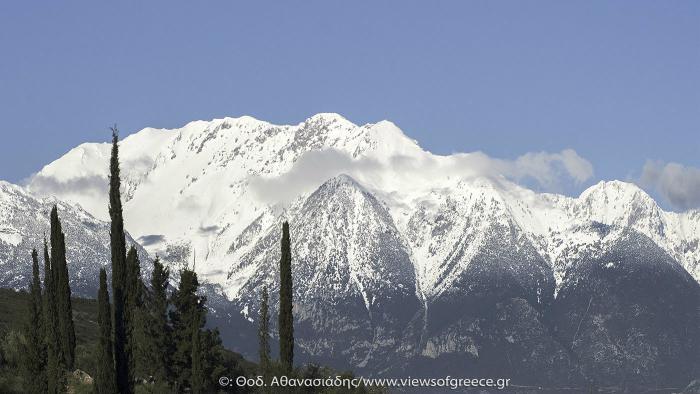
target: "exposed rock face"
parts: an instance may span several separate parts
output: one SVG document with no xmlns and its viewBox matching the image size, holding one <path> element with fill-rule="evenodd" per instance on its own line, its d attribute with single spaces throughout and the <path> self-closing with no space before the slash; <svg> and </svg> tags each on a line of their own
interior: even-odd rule
<svg viewBox="0 0 700 394">
<path fill-rule="evenodd" d="M 646 237 L 637 233 L 627 231 L 609 245 L 579 263 L 568 272 L 563 286 L 553 306 L 551 315 L 554 331 L 558 338 L 578 356 L 580 367 L 584 375 L 606 385 L 630 383 L 653 385 L 659 382 L 684 382 L 697 375 L 700 365 L 700 289 L 692 277 L 667 254 Z"/>
</svg>

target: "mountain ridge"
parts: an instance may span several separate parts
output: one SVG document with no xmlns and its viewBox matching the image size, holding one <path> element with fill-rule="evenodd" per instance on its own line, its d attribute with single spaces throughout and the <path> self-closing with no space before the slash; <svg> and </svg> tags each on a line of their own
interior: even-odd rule
<svg viewBox="0 0 700 394">
<path fill-rule="evenodd" d="M 671 327 L 652 327 L 627 316 L 620 304 L 643 310 L 657 310 L 653 297 L 629 298 L 630 283 L 668 283 L 658 299 L 685 300 L 678 321 L 685 327 L 695 327 L 694 308 L 700 307 L 700 212 L 666 212 L 641 188 L 622 181 L 600 181 L 576 197 L 536 192 L 518 184 L 510 163 L 489 158 L 479 152 L 440 156 L 424 151 L 390 121 L 358 126 L 335 114 L 320 114 L 296 125 L 275 125 L 248 117 L 193 122 L 172 131 L 146 129 L 121 141 L 125 225 L 149 252 L 177 268 L 197 256 L 197 273 L 216 300 L 215 321 L 232 326 L 226 337 L 232 347 L 252 356 L 250 343 L 262 288 L 267 286 L 274 295 L 281 222 L 290 221 L 295 282 L 295 312 L 299 348 L 306 358 L 341 367 L 347 365 L 372 374 L 421 370 L 430 365 L 495 373 L 507 362 L 519 378 L 585 380 L 591 369 L 580 358 L 594 357 L 596 345 L 605 347 L 612 371 L 621 366 L 614 349 L 619 347 L 628 364 L 641 368 L 659 368 L 663 360 L 646 355 L 641 366 L 639 336 L 659 338 L 649 345 L 665 355 L 672 350 L 652 330 L 661 330 L 674 339 L 673 347 L 682 342 Z M 46 166 L 21 193 L 48 194 L 88 208 L 76 210 L 104 218 L 106 205 L 108 144 L 87 144 Z M 587 341 L 583 347 L 576 337 L 558 337 L 557 326 L 571 335 L 566 317 L 584 318 L 589 289 L 581 284 L 591 280 L 612 296 L 618 316 L 605 320 L 605 305 L 597 305 L 595 320 L 612 325 L 584 326 Z M 627 287 L 618 291 L 605 275 L 609 271 Z M 595 342 L 596 331 L 609 335 L 610 343 Z M 532 367 L 518 364 L 523 360 L 536 360 Z M 270 300 L 273 313 L 277 303 L 273 295 Z M 520 343 L 513 338 L 524 338 L 532 342 Z M 573 305 L 571 312 L 559 305 Z"/>
<path fill-rule="evenodd" d="M 499 220 L 513 220 L 528 236 L 552 266 L 560 265 L 555 276 L 561 280 L 568 256 L 600 239 L 593 231 L 575 229 L 596 222 L 608 225 L 634 228 L 647 235 L 675 257 L 696 279 L 700 281 L 700 211 L 679 213 L 663 211 L 649 195 L 635 185 L 618 181 L 602 181 L 586 189 L 577 197 L 534 192 L 496 174 L 480 175 L 465 167 L 463 177 L 453 171 L 451 162 L 464 155 L 478 158 L 478 154 L 435 155 L 423 149 L 391 122 L 385 121 L 358 126 L 337 114 L 321 112 L 295 125 L 276 125 L 247 116 L 191 122 L 181 128 L 172 130 L 147 128 L 122 140 L 125 213 L 130 230 L 140 238 L 160 241 L 147 245 L 149 252 L 163 254 L 167 248 L 189 244 L 207 261 L 211 260 L 212 270 L 226 271 L 231 262 L 227 246 L 264 212 L 277 212 L 313 191 L 327 180 L 339 174 L 347 174 L 385 203 L 400 231 L 406 234 L 409 220 L 421 209 L 444 203 L 451 198 L 465 201 L 461 194 L 485 203 L 487 198 L 499 200 L 503 212 Z M 104 191 L 95 186 L 106 184 L 108 144 L 82 144 L 38 173 L 26 188 L 38 194 L 50 193 L 84 207 L 95 216 L 105 220 Z M 60 182 L 89 185 L 83 189 L 50 188 Z M 425 258 L 415 263 L 421 266 L 435 266 L 435 262 Z M 161 202 L 160 195 L 174 196 L 171 204 Z M 173 211 L 178 211 L 180 220 L 169 215 Z M 478 197 L 475 188 L 487 194 Z M 273 198 L 288 193 L 288 198 Z M 425 175 L 419 167 L 429 168 Z M 411 170 L 418 175 L 411 180 Z"/>
</svg>

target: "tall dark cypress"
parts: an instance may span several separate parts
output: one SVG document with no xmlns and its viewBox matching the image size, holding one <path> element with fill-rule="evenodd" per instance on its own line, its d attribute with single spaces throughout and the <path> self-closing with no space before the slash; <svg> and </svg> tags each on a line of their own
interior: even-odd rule
<svg viewBox="0 0 700 394">
<path fill-rule="evenodd" d="M 196 294 L 199 285 L 196 273 L 187 269 L 180 271 L 180 282 L 178 288 L 172 293 L 172 301 L 173 309 L 169 312 L 173 330 L 173 339 L 175 347 L 172 363 L 174 369 L 173 373 L 181 389 L 185 387 L 191 387 L 192 381 L 192 344 L 193 330 L 200 330 L 204 324 L 206 312 L 204 308 L 205 298 Z"/>
<path fill-rule="evenodd" d="M 141 306 L 143 299 L 143 283 L 141 278 L 140 263 L 136 248 L 132 245 L 127 253 L 126 264 L 127 269 L 126 278 L 126 304 L 127 310 L 131 313 L 133 313 L 135 309 Z"/>
<path fill-rule="evenodd" d="M 259 361 L 261 369 L 265 372 L 269 369 L 270 357 L 270 343 L 269 320 L 269 297 L 267 287 L 264 287 L 262 294 L 260 311 L 259 322 Z"/>
<path fill-rule="evenodd" d="M 168 321 L 168 297 L 167 290 L 170 273 L 169 269 L 162 264 L 158 258 L 156 258 L 151 278 L 151 289 L 149 295 L 147 308 L 149 313 L 147 314 L 148 318 L 146 326 L 147 334 L 145 337 L 146 373 L 153 377 L 157 383 L 165 383 L 170 379 L 170 357 L 173 349 L 170 339 L 170 327 Z"/>
<path fill-rule="evenodd" d="M 30 292 L 32 300 L 32 305 L 37 318 L 43 318 L 43 310 L 42 289 L 41 284 L 39 262 L 37 249 L 33 249 L 31 254 L 32 260 L 32 283 L 30 287 Z M 43 330 L 43 322 L 39 321 L 38 323 L 40 328 L 39 331 L 40 335 Z"/>
<path fill-rule="evenodd" d="M 287 372 L 291 372 L 293 365 L 293 352 L 294 348 L 293 327 L 293 315 L 292 311 L 293 305 L 292 295 L 293 290 L 291 260 L 291 252 L 289 228 L 288 222 L 284 222 L 283 227 L 281 245 L 280 274 L 280 292 L 279 321 L 278 325 L 280 344 L 280 361 Z"/>
<path fill-rule="evenodd" d="M 222 343 L 218 329 L 210 330 L 201 329 L 199 335 L 201 360 L 202 364 L 202 370 L 204 382 L 204 392 L 212 392 L 216 386 L 216 377 L 221 376 L 222 373 L 226 372 Z M 202 325 L 204 325 L 206 320 L 206 313 L 203 319 Z"/>
<path fill-rule="evenodd" d="M 71 292 L 70 288 L 66 257 L 65 237 L 58 214 L 57 207 L 53 206 L 50 217 L 51 235 L 51 263 L 57 302 L 58 327 L 59 333 L 60 353 L 63 358 L 63 364 L 68 370 L 72 370 L 74 364 L 76 343 L 73 318 L 72 313 Z"/>
<path fill-rule="evenodd" d="M 116 128 L 112 128 L 112 149 L 110 163 L 109 211 L 111 220 L 110 238 L 111 250 L 112 275 L 114 343 L 114 352 L 117 387 L 119 392 L 127 394 L 133 392 L 133 388 L 130 370 L 130 362 L 126 321 L 128 312 L 125 310 L 126 298 L 127 269 L 126 258 L 126 243 L 122 207 L 120 193 L 120 178 L 118 140 L 118 132 Z"/>
<path fill-rule="evenodd" d="M 41 283 L 39 275 L 39 264 L 37 251 L 34 249 L 31 254 L 32 260 L 32 280 L 29 291 L 30 295 L 28 319 L 26 325 L 26 338 L 27 342 L 26 349 L 24 356 L 24 368 L 25 388 L 28 393 L 44 394 L 47 390 L 46 373 L 46 363 L 45 340 L 43 336 L 43 313 L 41 287 Z"/>
<path fill-rule="evenodd" d="M 47 393 L 52 394 L 61 393 L 65 392 L 65 378 L 63 362 L 63 358 L 60 351 L 60 344 L 59 331 L 53 328 L 58 327 L 57 301 L 54 275 L 51 264 L 47 241 L 45 239 L 44 246 L 44 258 L 45 262 L 44 277 L 44 310 L 45 332 L 47 355 Z"/>
<path fill-rule="evenodd" d="M 112 320 L 106 272 L 104 268 L 100 268 L 100 282 L 98 296 L 98 314 L 99 336 L 98 349 L 97 372 L 94 383 L 95 392 L 98 394 L 113 394 L 117 392 L 114 360 L 113 355 L 112 330 L 111 320 Z"/>
<path fill-rule="evenodd" d="M 61 346 L 58 342 L 58 333 L 50 327 L 58 327 L 58 317 L 56 314 L 56 296 L 54 295 L 53 274 L 51 271 L 51 259 L 49 255 L 49 247 L 48 242 L 44 238 L 44 326 L 46 329 L 44 332 L 46 348 L 46 391 L 50 394 L 56 393 L 58 385 L 57 378 L 59 369 L 58 354 L 58 350 Z"/>
<path fill-rule="evenodd" d="M 201 338 L 201 335 L 199 327 L 199 322 L 195 321 L 192 325 L 192 332 L 191 341 L 192 345 L 191 360 L 191 375 L 190 382 L 192 393 L 196 394 L 200 394 L 204 392 L 206 382 L 203 361 Z"/>
<path fill-rule="evenodd" d="M 144 289 L 140 271 L 140 264 L 136 248 L 132 245 L 127 253 L 126 262 L 126 285 L 125 289 L 126 295 L 125 301 L 124 314 L 127 337 L 127 343 L 130 362 L 130 370 L 132 378 L 138 375 L 137 367 L 136 363 L 138 355 L 143 348 L 145 338 L 144 331 L 144 325 L 142 313 L 142 305 Z"/>
</svg>

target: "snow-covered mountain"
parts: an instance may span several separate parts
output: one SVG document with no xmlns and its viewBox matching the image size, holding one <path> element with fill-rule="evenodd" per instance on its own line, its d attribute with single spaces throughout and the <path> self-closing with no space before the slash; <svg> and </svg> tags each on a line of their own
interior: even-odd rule
<svg viewBox="0 0 700 394">
<path fill-rule="evenodd" d="M 576 197 L 534 192 L 493 171 L 484 171 L 482 153 L 439 156 L 424 150 L 390 121 L 358 126 L 336 114 L 318 114 L 297 125 L 275 125 L 249 117 L 196 121 L 176 130 L 145 129 L 121 141 L 125 226 L 150 253 L 176 264 L 196 259 L 198 274 L 219 289 L 231 302 L 229 312 L 252 322 L 256 319 L 262 285 L 275 292 L 281 221 L 288 220 L 291 226 L 298 344 L 307 355 L 373 371 L 420 371 L 423 360 L 444 365 L 490 372 L 488 365 L 519 367 L 525 378 L 547 368 L 552 378 L 587 379 L 580 357 L 572 354 L 578 334 L 570 336 L 566 344 L 551 329 L 567 312 L 557 305 L 565 302 L 579 309 L 588 292 L 579 283 L 598 276 L 580 268 L 591 262 L 614 265 L 630 259 L 645 260 L 645 255 L 635 255 L 629 245 L 642 245 L 656 261 L 668 262 L 673 270 L 657 269 L 658 280 L 671 284 L 672 299 L 688 298 L 680 326 L 691 327 L 700 320 L 692 311 L 700 305 L 700 211 L 664 212 L 649 195 L 633 184 L 616 181 L 597 183 Z M 106 221 L 109 143 L 83 143 L 37 173 L 26 188 L 33 195 L 47 195 L 76 205 L 76 210 Z M 17 239 L 0 233 L 0 246 Z M 655 343 L 659 354 L 668 354 L 664 344 Z M 633 335 L 647 335 L 643 328 L 635 326 Z M 615 330 L 604 331 L 608 334 L 631 338 Z M 651 308 L 647 299 L 638 308 Z M 697 327 L 690 335 L 700 336 Z M 628 359 L 637 360 L 633 350 Z"/>
<path fill-rule="evenodd" d="M 79 207 L 62 202 L 54 198 L 37 198 L 21 187 L 0 181 L 0 286 L 17 289 L 25 288 L 31 279 L 32 271 L 31 250 L 35 248 L 39 251 L 39 257 L 43 259 L 44 237 L 49 237 L 49 215 L 53 205 L 57 206 L 66 240 L 67 262 L 71 279 L 73 294 L 88 297 L 95 297 L 97 293 L 99 269 L 104 266 L 111 272 L 109 237 L 110 225 L 97 219 Z M 136 245 L 145 273 L 150 270 L 148 253 L 127 234 L 127 243 Z"/>
<path fill-rule="evenodd" d="M 297 200 L 302 200 L 328 179 L 346 173 L 385 205 L 398 231 L 407 239 L 421 288 L 427 295 L 441 291 L 445 277 L 440 267 L 465 228 L 476 236 L 483 233 L 483 227 L 496 222 L 513 226 L 531 241 L 542 257 L 555 267 L 555 276 L 560 284 L 568 261 L 602 239 L 597 224 L 633 229 L 649 237 L 681 263 L 696 279 L 700 279 L 700 211 L 664 212 L 650 196 L 633 184 L 616 181 L 602 182 L 583 192 L 578 198 L 536 193 L 498 176 L 487 176 L 469 167 L 458 168 L 465 158 L 476 154 L 435 155 L 423 150 L 392 123 L 386 121 L 358 126 L 335 114 L 318 114 L 297 125 L 275 125 L 249 117 L 197 121 L 175 130 L 145 129 L 124 139 L 121 145 L 127 227 L 151 253 L 170 254 L 196 250 L 200 273 L 221 284 L 234 296 L 244 279 L 236 275 L 227 279 L 232 268 L 238 265 L 235 242 L 242 235 L 250 236 L 251 226 L 267 227 Z M 108 143 L 85 143 L 43 168 L 32 180 L 27 189 L 37 194 L 51 194 L 65 201 L 76 203 L 99 219 L 106 220 L 107 165 L 110 149 Z M 467 262 L 478 247 L 471 241 L 461 261 Z"/>
<path fill-rule="evenodd" d="M 402 330 L 421 306 L 410 254 L 385 207 L 373 196 L 348 176 L 341 175 L 326 182 L 302 203 L 291 208 L 284 217 L 290 221 L 290 232 L 293 236 L 294 273 L 297 279 L 294 290 L 296 326 L 295 330 L 299 345 L 308 353 L 319 358 L 337 358 L 345 354 L 352 364 L 362 367 L 382 352 L 385 359 L 388 352 L 397 347 Z M 237 304 L 246 310 L 258 310 L 259 290 L 266 285 L 273 295 L 272 300 L 276 305 L 279 286 L 278 266 L 280 257 L 279 238 L 279 226 L 272 225 L 260 237 L 243 239 L 236 243 L 238 262 L 229 272 L 230 277 L 246 277 L 235 299 Z"/>
</svg>

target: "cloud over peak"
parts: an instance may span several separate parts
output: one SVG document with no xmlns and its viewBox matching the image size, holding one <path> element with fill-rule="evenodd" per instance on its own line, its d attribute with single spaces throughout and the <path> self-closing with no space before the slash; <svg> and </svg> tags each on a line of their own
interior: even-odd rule
<svg viewBox="0 0 700 394">
<path fill-rule="evenodd" d="M 564 178 L 570 178 L 577 184 L 583 183 L 593 177 L 594 173 L 593 166 L 589 161 L 582 157 L 573 149 L 565 149 L 558 153 L 538 152 L 529 152 L 519 157 L 514 161 L 509 163 L 510 168 L 504 171 L 504 175 L 514 178 L 518 180 L 529 177 L 535 179 L 539 185 L 546 189 L 556 188 L 559 182 Z"/>
<path fill-rule="evenodd" d="M 456 178 L 461 179 L 484 177 L 494 178 L 504 177 L 517 182 L 529 182 L 546 191 L 557 191 L 567 182 L 582 183 L 592 178 L 594 173 L 592 164 L 572 149 L 567 149 L 557 153 L 541 152 L 529 152 L 513 160 L 494 158 L 482 152 L 460 153 L 444 156 L 435 155 L 425 152 L 418 155 L 404 155 L 398 154 L 383 158 L 369 157 L 354 159 L 345 153 L 333 148 L 319 151 L 311 151 L 304 154 L 297 160 L 291 170 L 279 176 L 269 178 L 256 176 L 249 179 L 254 192 L 260 197 L 274 195 L 276 201 L 284 202 L 303 193 L 311 191 L 327 180 L 339 174 L 347 174 L 366 185 L 378 184 L 387 187 L 405 185 L 433 185 L 440 179 Z"/>
<path fill-rule="evenodd" d="M 641 176 L 639 181 L 641 186 L 655 190 L 660 193 L 662 197 L 668 201 L 674 209 L 684 210 L 700 208 L 700 169 L 672 162 L 666 163 L 659 161 L 647 161 L 643 168 Z"/>
</svg>

